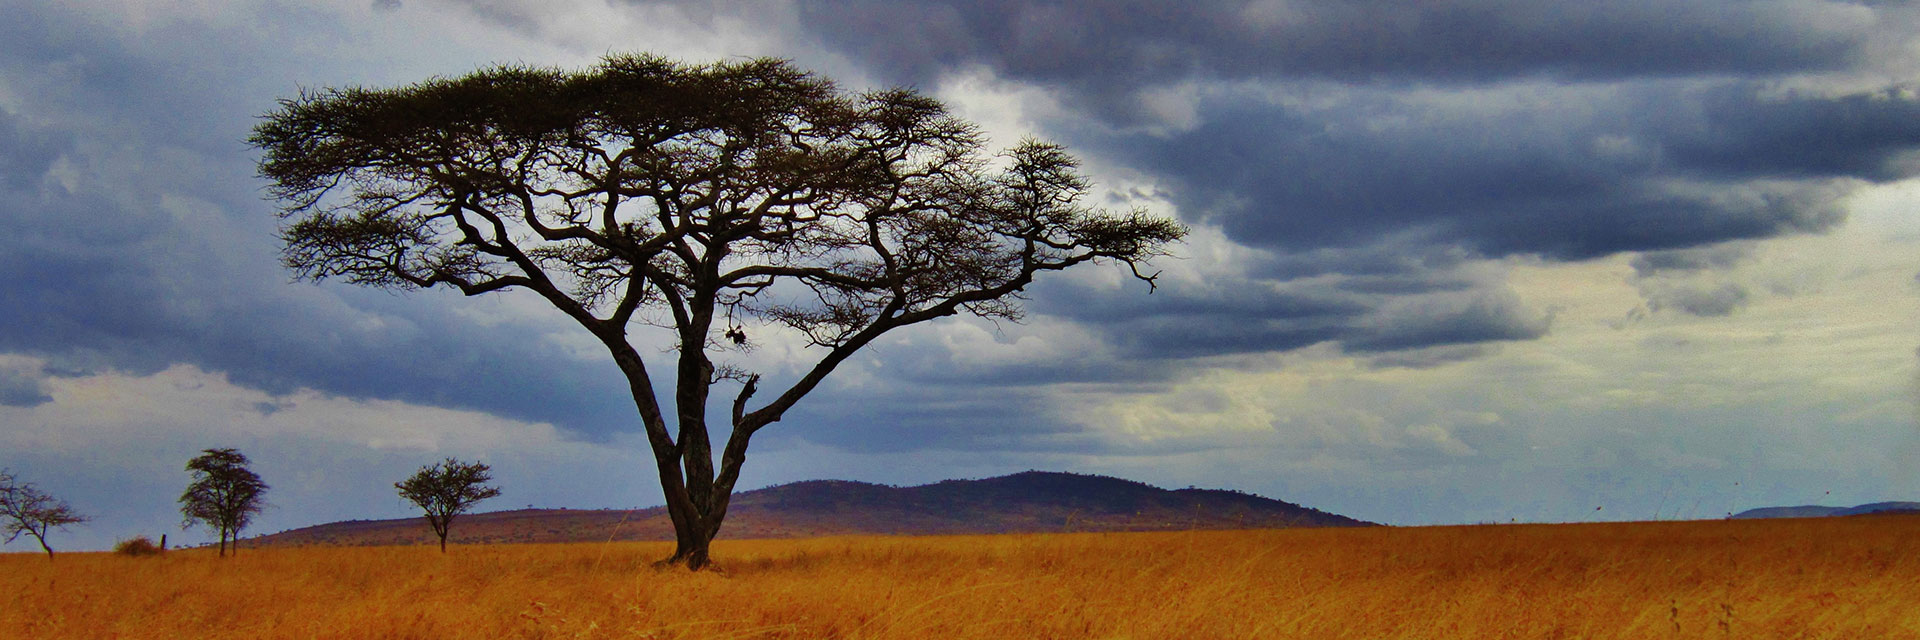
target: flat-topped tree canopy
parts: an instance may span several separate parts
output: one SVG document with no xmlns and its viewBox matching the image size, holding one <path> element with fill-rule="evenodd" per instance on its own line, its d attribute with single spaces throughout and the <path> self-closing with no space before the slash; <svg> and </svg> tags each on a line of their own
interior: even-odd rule
<svg viewBox="0 0 1920 640">
<path fill-rule="evenodd" d="M 601 339 L 626 374 L 656 458 L 683 549 L 675 558 L 705 563 L 705 541 L 716 533 L 751 434 L 778 419 L 850 354 L 893 328 L 962 313 L 1018 321 L 1020 293 L 1038 273 L 1101 260 L 1123 263 L 1150 286 L 1155 278 L 1139 268 L 1185 234 L 1183 226 L 1139 211 L 1113 214 L 1079 204 L 1089 185 L 1063 147 L 1030 139 L 997 156 L 987 152 L 978 128 L 950 114 L 940 102 L 906 88 L 850 93 L 783 60 L 760 59 L 693 66 L 648 55 L 625 55 L 580 72 L 504 66 L 392 89 L 347 88 L 304 91 L 267 116 L 250 141 L 265 152 L 259 169 L 283 204 L 285 264 L 303 277 L 401 289 L 447 286 L 471 295 L 521 287 L 540 295 Z M 821 354 L 792 385 L 758 407 L 749 406 L 760 377 L 713 361 L 709 354 L 749 347 L 754 332 L 771 325 L 791 328 Z M 674 423 L 670 431 L 642 360 L 625 337 L 636 322 L 671 330 L 677 347 Z M 732 404 L 731 434 L 716 471 L 707 433 L 706 403 L 711 386 L 727 378 L 742 384 Z"/>
</svg>

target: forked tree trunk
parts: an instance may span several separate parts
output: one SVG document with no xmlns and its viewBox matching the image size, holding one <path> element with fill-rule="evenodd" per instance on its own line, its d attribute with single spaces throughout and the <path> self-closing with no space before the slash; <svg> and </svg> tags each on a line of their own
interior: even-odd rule
<svg viewBox="0 0 1920 640">
<path fill-rule="evenodd" d="M 684 565 L 690 570 L 700 570 L 710 565 L 710 546 L 719 529 L 719 523 L 715 522 L 707 526 L 702 526 L 698 517 L 690 517 L 688 527 L 676 527 L 676 551 L 665 563 Z"/>
<path fill-rule="evenodd" d="M 727 509 L 734 476 L 726 472 L 716 474 L 706 418 L 706 404 L 714 368 L 702 352 L 682 353 L 678 369 L 675 403 L 679 439 L 671 436 L 643 362 L 619 331 L 598 331 L 626 376 L 653 451 L 659 480 L 676 537 L 676 552 L 659 565 L 683 565 L 692 570 L 701 570 L 710 564 L 709 545 L 719 531 Z M 683 344 L 696 344 L 706 333 L 712 318 L 710 299 L 706 311 L 699 313 L 694 327 L 684 331 Z M 744 457 L 744 438 L 728 440 L 726 465 L 735 472 Z M 751 378 L 735 402 L 733 428 L 740 430 L 741 406 L 753 393 L 758 377 Z"/>
<path fill-rule="evenodd" d="M 696 505 L 714 505 L 710 493 L 721 489 L 709 486 L 708 495 L 695 494 L 684 485 L 669 482 L 669 488 L 665 491 L 667 499 L 667 510 L 674 526 L 676 545 L 675 553 L 661 563 L 668 565 L 684 565 L 690 570 L 701 570 L 710 564 L 710 542 L 716 537 L 724 518 L 724 512 L 701 514 Z M 679 476 L 679 470 L 675 464 L 672 468 L 663 463 L 661 471 L 664 480 L 668 475 Z"/>
</svg>

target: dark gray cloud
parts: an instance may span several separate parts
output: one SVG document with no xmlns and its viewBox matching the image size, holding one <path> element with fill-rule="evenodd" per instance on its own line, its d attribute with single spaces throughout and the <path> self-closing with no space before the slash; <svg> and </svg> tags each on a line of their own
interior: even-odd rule
<svg viewBox="0 0 1920 640">
<path fill-rule="evenodd" d="M 1366 353 L 1487 342 L 1534 339 L 1546 334 L 1551 319 L 1525 306 L 1515 296 L 1466 279 L 1447 269 L 1423 273 L 1365 274 L 1312 282 L 1279 282 L 1261 277 L 1219 277 L 1201 286 L 1167 286 L 1148 296 L 1115 295 L 1065 287 L 1041 287 L 1035 292 L 1034 310 L 1073 321 L 1098 331 L 1106 343 L 1116 348 L 1113 358 L 1127 363 L 1294 350 L 1325 342 L 1338 342 L 1347 352 Z"/>
<path fill-rule="evenodd" d="M 1413 369 L 1427 369 L 1480 358 L 1489 354 L 1491 347 L 1484 344 L 1471 344 L 1467 345 L 1446 345 L 1428 348 L 1399 351 L 1367 359 L 1367 366 L 1378 369 L 1400 368 Z"/>
<path fill-rule="evenodd" d="M 1291 253 L 1392 242 L 1463 248 L 1483 257 L 1526 253 L 1571 261 L 1622 252 L 1694 247 L 1734 240 L 1827 230 L 1844 218 L 1837 205 L 1852 180 L 1883 180 L 1909 175 L 1903 159 L 1920 149 L 1920 100 L 1909 90 L 1831 97 L 1811 95 L 1768 96 L 1763 83 L 1741 83 L 1707 89 L 1651 87 L 1594 95 L 1563 91 L 1566 101 L 1585 101 L 1579 109 L 1514 112 L 1497 104 L 1502 95 L 1462 96 L 1459 102 L 1439 106 L 1372 89 L 1352 91 L 1337 108 L 1319 110 L 1231 99 L 1202 105 L 1202 124 L 1186 132 L 1119 136 L 1088 145 L 1164 177 L 1186 216 L 1221 225 L 1235 241 Z"/>
<path fill-rule="evenodd" d="M 37 367 L 33 368 L 0 365 L 0 406 L 31 407 L 50 402 L 53 398 L 49 395 L 45 386 L 46 373 Z"/>
<path fill-rule="evenodd" d="M 1313 252 L 1393 244 L 1396 248 L 1463 249 L 1475 257 L 1526 254 L 1574 261 L 1621 252 L 1705 246 L 1729 240 L 1828 230 L 1842 219 L 1835 205 L 1847 179 L 1882 181 L 1912 176 L 1911 153 L 1920 148 L 1920 103 L 1907 87 L 1838 96 L 1780 91 L 1772 79 L 1798 74 L 1871 67 L 1888 40 L 1905 42 L 1909 8 L 1891 3 L 1818 1 L 1556 2 L 1461 0 L 1434 2 L 1224 2 L 1184 5 L 1124 0 L 1084 2 L 914 0 L 905 2 L 798 3 L 802 27 L 894 81 L 931 85 L 947 74 L 984 66 L 1000 77 L 1044 86 L 1075 110 L 1047 126 L 1082 150 L 1160 177 L 1186 218 L 1221 225 L 1235 241 L 1279 251 L 1298 270 L 1380 269 L 1383 264 L 1336 264 Z M 1167 124 L 1153 101 L 1193 101 L 1192 123 L 1125 134 L 1136 124 Z"/>
<path fill-rule="evenodd" d="M 1675 284 L 1654 282 L 1641 284 L 1640 289 L 1650 311 L 1670 310 L 1701 317 L 1722 317 L 1730 315 L 1749 303 L 1750 293 L 1746 287 L 1735 283 L 1722 283 L 1715 285 Z"/>
<path fill-rule="evenodd" d="M 870 356 L 884 360 L 890 377 L 915 385 L 1020 389 L 1059 383 L 1092 383 L 1149 388 L 1163 382 L 1177 373 L 1163 354 L 1154 354 L 1145 358 L 1127 357 L 1108 351 L 1073 353 L 1068 357 L 1044 360 L 1022 359 L 1017 361 L 968 364 L 967 354 L 957 354 L 944 347 L 904 349 L 892 347 L 873 347 Z M 930 328 L 919 327 L 902 330 L 904 334 L 926 335 Z M 1005 326 L 1005 332 L 1015 335 L 1029 333 L 1024 327 Z"/>
<path fill-rule="evenodd" d="M 1674 98 L 1653 96 L 1640 106 L 1647 109 L 1688 110 L 1693 113 L 1654 121 L 1671 171 L 1711 178 L 1806 178 L 1855 177 L 1876 182 L 1907 178 L 1920 170 L 1909 156 L 1920 144 L 1920 94 L 1913 85 L 1892 86 L 1880 90 L 1835 96 L 1804 92 L 1776 95 L 1764 84 L 1744 83 Z"/>
<path fill-rule="evenodd" d="M 1763 3 L 1720 0 L 1587 2 L 1518 0 L 1362 1 L 1307 2 L 1252 0 L 1194 3 L 1123 0 L 1052 2 L 1033 0 L 861 0 L 799 3 L 800 20 L 828 44 L 874 66 L 894 81 L 927 84 L 949 69 L 975 64 L 990 66 L 1008 77 L 1068 88 L 1113 112 L 1126 112 L 1131 94 L 1140 88 L 1192 78 L 1217 79 L 1322 78 L 1347 82 L 1400 81 L 1478 82 L 1526 75 L 1585 80 L 1694 75 L 1749 75 L 1845 68 L 1865 57 L 1877 17 L 1871 5 L 1813 0 Z"/>
<path fill-rule="evenodd" d="M 1048 415 L 1049 403 L 1036 389 L 996 388 L 975 389 L 923 387 L 917 389 L 894 387 L 882 389 L 838 389 L 819 392 L 797 405 L 790 418 L 767 432 L 770 438 L 796 438 L 853 452 L 876 453 L 928 450 L 983 452 L 1010 451 L 1091 451 L 1096 448 L 1085 428 L 1060 421 Z"/>
<path fill-rule="evenodd" d="M 595 436 L 631 428 L 634 413 L 610 361 L 582 362 L 556 348 L 545 336 L 556 326 L 512 322 L 476 323 L 467 315 L 475 302 L 439 292 L 402 296 L 347 287 L 294 284 L 278 263 L 273 207 L 262 196 L 244 140 L 257 114 L 272 106 L 281 78 L 226 78 L 229 70 L 246 65 L 170 65 L 123 50 L 124 42 L 81 37 L 82 26 L 30 11 L 0 28 L 10 47 L 2 63 L 11 87 L 28 95 L 18 111 L 0 108 L 0 217 L 7 229 L 0 244 L 0 352 L 37 356 L 68 376 L 113 369 L 141 375 L 181 363 L 226 373 L 238 383 L 280 394 L 304 387 L 349 397 L 393 399 L 552 422 Z M 38 401 L 31 386 L 9 379 L 4 392 L 10 403 Z M 241 99 L 209 89 L 223 81 L 244 91 Z"/>
<path fill-rule="evenodd" d="M 1330 246 L 1281 252 L 1254 252 L 1254 258 L 1244 262 L 1250 276 L 1279 282 L 1330 275 L 1339 275 L 1338 287 L 1343 290 L 1362 293 L 1414 293 L 1467 290 L 1477 286 L 1473 281 L 1454 277 L 1459 268 L 1470 264 L 1480 257 L 1460 246 L 1430 243 L 1423 239 L 1403 238 L 1383 241 L 1363 246 Z"/>
<path fill-rule="evenodd" d="M 1370 311 L 1369 302 L 1360 297 L 1329 292 L 1291 292 L 1276 290 L 1271 283 L 1241 278 L 1231 282 L 1215 282 L 1204 288 L 1167 286 L 1150 295 L 1122 295 L 1064 286 L 1048 286 L 1036 289 L 1033 310 L 1094 327 L 1118 350 L 1116 357 L 1122 360 L 1187 358 L 1246 352 L 1284 351 L 1340 338 L 1347 326 Z"/>
<path fill-rule="evenodd" d="M 238 383 L 280 394 L 304 387 L 351 397 L 398 399 L 439 406 L 478 409 L 522 419 L 551 420 L 579 430 L 602 433 L 630 427 L 632 412 L 610 363 L 580 362 L 559 352 L 544 340 L 545 328 L 524 325 L 478 326 L 455 310 L 474 302 L 439 293 L 420 294 L 407 301 L 387 294 L 292 284 L 270 257 L 257 255 L 259 238 L 272 238 L 272 226 L 218 215 L 204 224 L 153 222 L 144 234 L 118 237 L 69 222 L 84 219 L 136 222 L 142 214 L 97 199 L 9 198 L 0 204 L 0 215 L 17 222 L 43 222 L 30 233 L 36 241 L 0 240 L 0 270 L 12 275 L 0 285 L 0 350 L 46 357 L 57 367 L 74 372 L 114 370 L 146 374 L 181 362 L 228 374 Z M 35 207 L 59 219 L 35 220 L 20 209 Z M 264 210 L 238 210 L 264 216 Z"/>
<path fill-rule="evenodd" d="M 1407 351 L 1540 337 L 1550 323 L 1485 282 L 1441 276 L 1478 259 L 1519 255 L 1571 261 L 1636 251 L 1642 276 L 1738 256 L 1690 254 L 1753 239 L 1829 230 L 1844 221 L 1840 200 L 1859 183 L 1899 180 L 1920 171 L 1920 97 L 1907 85 L 1843 94 L 1783 90 L 1780 78 L 1873 68 L 1889 42 L 1910 42 L 1908 6 L 1868 2 L 1538 2 L 1467 0 L 1432 2 L 1223 2 L 1188 5 L 1128 1 L 1085 2 L 909 0 L 908 2 L 798 3 L 801 27 L 892 81 L 931 86 L 947 75 L 985 68 L 999 78 L 1045 87 L 1070 110 L 1041 125 L 1083 153 L 1145 172 L 1188 221 L 1217 225 L 1235 242 L 1269 252 L 1239 286 L 1131 301 L 1122 309 L 1048 289 L 1037 308 L 1092 326 L 1131 358 L 1176 358 L 1291 349 L 1334 340 L 1353 353 Z M 1651 309 L 1710 316 L 1732 314 L 1749 300 L 1741 285 L 1643 284 Z M 1391 316 L 1395 298 L 1437 295 L 1451 308 Z M 1292 282 L 1337 275 L 1333 288 L 1301 288 Z"/>
<path fill-rule="evenodd" d="M 1706 270 L 1724 270 L 1737 265 L 1749 255 L 1751 248 L 1744 244 L 1731 243 L 1693 249 L 1644 252 L 1634 257 L 1630 263 L 1635 270 L 1636 277 L 1646 278 L 1669 272 L 1686 272 Z"/>
<path fill-rule="evenodd" d="M 1501 341 L 1532 340 L 1547 335 L 1553 317 L 1529 309 L 1515 296 L 1509 293 L 1454 296 L 1419 301 L 1383 311 L 1341 342 L 1349 352 L 1371 353 Z"/>
</svg>

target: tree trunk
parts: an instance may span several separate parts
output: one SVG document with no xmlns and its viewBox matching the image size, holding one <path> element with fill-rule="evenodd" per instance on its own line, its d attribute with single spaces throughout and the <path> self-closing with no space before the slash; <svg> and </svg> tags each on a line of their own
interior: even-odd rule
<svg viewBox="0 0 1920 640">
<path fill-rule="evenodd" d="M 35 537 L 47 555 L 50 560 L 54 557 L 54 552 L 47 544 L 42 536 L 36 535 Z"/>
<path fill-rule="evenodd" d="M 669 564 L 681 564 L 694 571 L 702 570 L 710 564 L 710 545 L 718 530 L 720 523 L 714 522 L 709 526 L 700 526 L 700 518 L 687 518 L 690 522 L 689 526 L 676 531 L 676 549 L 674 555 L 662 563 Z"/>
<path fill-rule="evenodd" d="M 697 571 L 706 568 L 710 563 L 710 544 L 720 527 L 723 514 L 710 513 L 704 514 L 699 512 L 696 501 L 689 499 L 687 487 L 683 486 L 674 486 L 667 491 L 667 510 L 674 525 L 677 548 L 672 556 L 659 562 L 660 565 L 684 565 L 687 569 Z M 668 470 L 663 467 L 661 475 L 665 476 Z"/>
<path fill-rule="evenodd" d="M 446 539 L 447 537 L 445 533 L 439 534 L 439 540 L 440 550 L 444 555 L 446 552 Z"/>
<path fill-rule="evenodd" d="M 705 568 L 710 562 L 710 537 L 696 534 L 691 540 L 680 541 L 677 547 L 676 555 L 680 556 L 689 570 L 697 571 Z"/>
</svg>

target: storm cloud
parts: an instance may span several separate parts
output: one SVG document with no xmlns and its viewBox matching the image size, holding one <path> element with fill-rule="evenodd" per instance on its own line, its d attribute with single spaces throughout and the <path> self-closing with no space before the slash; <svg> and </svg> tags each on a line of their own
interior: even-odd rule
<svg viewBox="0 0 1920 640">
<path fill-rule="evenodd" d="M 632 424 L 632 411 L 602 358 L 583 362 L 553 345 L 547 336 L 566 336 L 565 329 L 505 317 L 476 323 L 471 312 L 495 308 L 435 292 L 413 297 L 439 300 L 426 304 L 381 292 L 294 283 L 279 264 L 273 208 L 253 178 L 253 155 L 242 141 L 256 114 L 245 104 L 228 104 L 206 90 L 217 69 L 156 65 L 125 50 L 126 42 L 78 40 L 80 25 L 41 16 L 0 28 L 19 48 L 5 60 L 10 90 L 38 97 L 15 108 L 0 102 L 0 215 L 9 230 L 0 240 L 0 351 L 45 358 L 52 368 L 74 375 L 108 371 L 150 374 L 180 363 L 226 373 L 237 382 L 282 395 L 303 388 L 350 397 L 391 399 L 492 412 L 520 419 L 554 422 L 601 437 Z M 17 401 L 35 398 L 23 382 L 11 381 L 6 396 Z M 272 104 L 272 94 L 255 94 L 249 103 L 262 111 Z M 555 397 L 597 400 L 554 402 Z"/>
<path fill-rule="evenodd" d="M 909 0 L 905 1 L 797 2 L 801 23 L 831 45 L 869 62 L 894 81 L 927 83 L 955 67 L 984 64 L 1013 79 L 1065 87 L 1088 97 L 1123 100 L 1141 89 L 1196 78 L 1207 80 L 1316 79 L 1361 83 L 1406 81 L 1475 83 L 1522 76 L 1539 76 L 1574 82 L 1689 75 L 1762 75 L 1844 68 L 1861 62 L 1872 42 L 1879 9 L 1867 4 L 1816 1 L 1738 2 L 1723 0 L 1605 2 L 1498 0 L 1296 2 L 1267 0 L 1174 4 L 1144 0 L 1110 0 L 1089 2 Z"/>
<path fill-rule="evenodd" d="M 1864 185 L 1890 183 L 1920 172 L 1920 93 L 1896 78 L 1913 8 L 1891 3 L 1797 1 L 1765 2 L 1224 2 L 1190 6 L 1148 2 L 926 1 L 894 3 L 793 3 L 799 25 L 829 47 L 868 63 L 883 79 L 924 86 L 984 72 L 996 81 L 1042 88 L 1061 105 L 1037 124 L 1104 163 L 1133 169 L 1188 222 L 1217 226 L 1231 242 L 1266 253 L 1238 284 L 1129 303 L 1132 312 L 1085 303 L 1072 294 L 1050 289 L 1038 308 L 1097 328 L 1130 357 L 1193 357 L 1292 349 L 1332 341 L 1363 352 L 1539 338 L 1548 327 L 1540 313 L 1503 302 L 1499 283 L 1444 277 L 1461 263 L 1515 257 L 1577 262 L 1622 254 L 1669 253 L 1785 236 L 1828 233 L 1846 220 L 1842 202 Z M 1750 291 L 1735 284 L 1650 289 L 1653 307 L 1721 317 L 1748 303 Z M 1382 321 L 1383 307 L 1448 293 L 1451 307 Z M 1838 83 L 1809 82 L 1823 75 L 1880 79 Z M 1299 280 L 1337 277 L 1337 292 Z"/>
<path fill-rule="evenodd" d="M 1203 106 L 1204 123 L 1189 131 L 1166 135 L 1141 134 L 1112 141 L 1110 148 L 1169 181 L 1183 212 L 1222 226 L 1237 241 L 1288 252 L 1399 241 L 1458 246 L 1484 256 L 1526 254 L 1573 261 L 1624 252 L 1672 249 L 1830 229 L 1844 217 L 1834 204 L 1858 181 L 1895 179 L 1912 172 L 1903 162 L 1920 148 L 1920 101 L 1913 92 L 1889 90 L 1856 95 L 1767 97 L 1757 84 L 1704 89 L 1645 88 L 1602 93 L 1538 87 L 1524 114 L 1498 102 L 1511 96 L 1466 94 L 1458 103 L 1434 104 L 1368 89 L 1349 92 L 1331 106 L 1309 109 L 1240 102 Z M 1870 138 L 1873 144 L 1835 142 L 1849 138 Z M 1561 102 L 1583 104 L 1579 109 L 1558 110 Z"/>
</svg>

